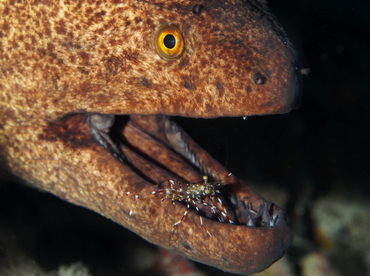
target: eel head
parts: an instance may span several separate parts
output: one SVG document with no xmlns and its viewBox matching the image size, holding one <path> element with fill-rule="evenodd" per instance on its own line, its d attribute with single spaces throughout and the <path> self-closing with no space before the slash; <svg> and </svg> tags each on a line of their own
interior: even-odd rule
<svg viewBox="0 0 370 276">
<path fill-rule="evenodd" d="M 284 213 L 279 207 L 256 194 L 213 159 L 167 117 L 173 115 L 195 117 L 242 116 L 284 113 L 296 107 L 299 101 L 296 55 L 284 32 L 262 0 L 192 1 L 136 0 L 118 1 L 28 1 L 0 2 L 0 139 L 1 159 L 13 173 L 21 177 L 34 186 L 52 193 L 71 202 L 91 209 L 134 231 L 149 241 L 201 262 L 235 273 L 253 273 L 262 270 L 281 257 L 292 241 L 292 234 L 286 222 Z"/>
</svg>

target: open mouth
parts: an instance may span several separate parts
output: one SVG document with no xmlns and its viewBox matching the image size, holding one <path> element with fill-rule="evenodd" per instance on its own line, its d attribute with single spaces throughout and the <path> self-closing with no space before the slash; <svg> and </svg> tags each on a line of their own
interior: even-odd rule
<svg viewBox="0 0 370 276">
<path fill-rule="evenodd" d="M 173 226 L 176 226 L 186 219 L 187 214 L 192 211 L 199 215 L 202 226 L 204 218 L 219 222 L 250 227 L 274 227 L 286 220 L 285 212 L 274 203 L 266 201 L 251 190 L 247 186 L 234 176 L 208 154 L 187 135 L 177 124 L 168 117 L 160 115 L 146 116 L 137 115 L 125 116 L 104 115 L 94 114 L 89 117 L 88 121 L 91 128 L 91 132 L 96 141 L 124 165 L 130 167 L 136 174 L 155 186 L 155 191 L 151 193 L 161 200 L 170 200 L 174 203 L 179 202 L 187 208 L 184 214 Z"/>
<path fill-rule="evenodd" d="M 67 154 L 68 161 L 80 158 L 85 162 L 67 168 L 67 170 L 81 172 L 84 180 L 76 183 L 77 193 L 53 192 L 61 197 L 94 210 L 135 232 L 147 240 L 188 258 L 229 272 L 249 274 L 261 271 L 280 258 L 292 242 L 292 232 L 287 223 L 284 211 L 278 206 L 261 197 L 209 155 L 174 122 L 168 116 L 158 115 L 141 115 L 119 116 L 103 114 L 76 114 L 65 117 L 62 121 L 51 123 L 40 138 L 53 143 L 60 141 Z"/>
</svg>

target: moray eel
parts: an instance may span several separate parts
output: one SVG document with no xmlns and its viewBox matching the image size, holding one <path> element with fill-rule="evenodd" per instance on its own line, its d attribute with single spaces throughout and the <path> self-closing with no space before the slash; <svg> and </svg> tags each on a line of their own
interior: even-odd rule
<svg viewBox="0 0 370 276">
<path fill-rule="evenodd" d="M 1 161 L 7 169 L 33 186 L 52 193 L 70 202 L 89 208 L 137 233 L 147 240 L 197 261 L 234 273 L 253 273 L 263 270 L 281 257 L 292 241 L 292 234 L 281 208 L 260 197 L 208 155 L 167 116 L 174 115 L 193 117 L 243 116 L 289 112 L 297 103 L 296 55 L 283 30 L 267 7 L 264 0 L 188 1 L 143 0 L 69 1 L 3 0 L 0 4 L 0 135 Z M 189 187 L 190 183 L 203 183 L 203 175 L 208 176 L 210 185 L 215 187 L 221 206 L 208 200 L 215 199 L 204 191 L 198 197 L 161 185 L 165 181 Z M 163 191 L 169 191 L 170 197 L 163 197 Z M 182 198 L 175 198 L 176 193 L 182 193 Z"/>
</svg>

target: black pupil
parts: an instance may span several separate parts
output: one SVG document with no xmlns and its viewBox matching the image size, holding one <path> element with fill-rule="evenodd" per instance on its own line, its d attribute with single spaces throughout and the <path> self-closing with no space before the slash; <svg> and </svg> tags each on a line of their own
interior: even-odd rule
<svg viewBox="0 0 370 276">
<path fill-rule="evenodd" d="M 164 45 L 169 49 L 170 49 L 174 48 L 176 44 L 176 40 L 174 36 L 171 34 L 169 34 L 164 37 Z"/>
</svg>

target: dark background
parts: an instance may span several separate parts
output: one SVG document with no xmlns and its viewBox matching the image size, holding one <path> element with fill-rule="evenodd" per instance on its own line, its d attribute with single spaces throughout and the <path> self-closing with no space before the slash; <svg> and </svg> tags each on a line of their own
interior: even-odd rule
<svg viewBox="0 0 370 276">
<path fill-rule="evenodd" d="M 370 1 L 270 1 L 269 6 L 274 11 L 296 46 L 303 66 L 312 70 L 308 76 L 303 76 L 303 96 L 301 108 L 284 115 L 242 118 L 223 118 L 208 120 L 175 118 L 189 134 L 210 153 L 236 175 L 248 181 L 262 185 L 273 183 L 288 194 L 287 211 L 291 217 L 300 194 L 309 185 L 311 191 L 310 199 L 340 191 L 353 196 L 360 195 L 370 198 L 370 149 L 369 145 L 370 135 L 370 46 L 368 39 L 370 32 Z M 17 245 L 46 269 L 55 269 L 59 263 L 67 263 L 82 260 L 94 275 L 140 275 L 130 263 L 131 257 L 138 247 L 143 247 L 152 252 L 156 249 L 121 227 L 85 209 L 70 205 L 50 195 L 4 181 L 0 187 L 0 224 L 13 226 L 12 234 L 17 240 Z M 127 237 L 136 243 L 135 247 L 122 237 Z M 0 251 L 0 257 L 6 253 Z M 356 271 L 352 271 L 351 275 L 356 275 Z"/>
<path fill-rule="evenodd" d="M 370 145 L 370 45 L 367 41 L 370 33 L 370 1 L 270 1 L 269 6 L 274 11 L 296 46 L 304 68 L 310 68 L 310 75 L 302 77 L 303 100 L 299 109 L 284 115 L 249 117 L 244 121 L 240 118 L 224 118 L 199 122 L 200 127 L 194 126 L 195 130 L 188 129 L 194 125 L 194 120 L 190 122 L 187 130 L 200 139 L 200 143 L 222 162 L 228 159 L 227 166 L 237 174 L 259 181 L 276 180 L 298 184 L 304 178 L 311 178 L 320 190 L 327 190 L 329 185 L 347 181 L 351 188 L 369 193 L 370 167 Z"/>
</svg>

